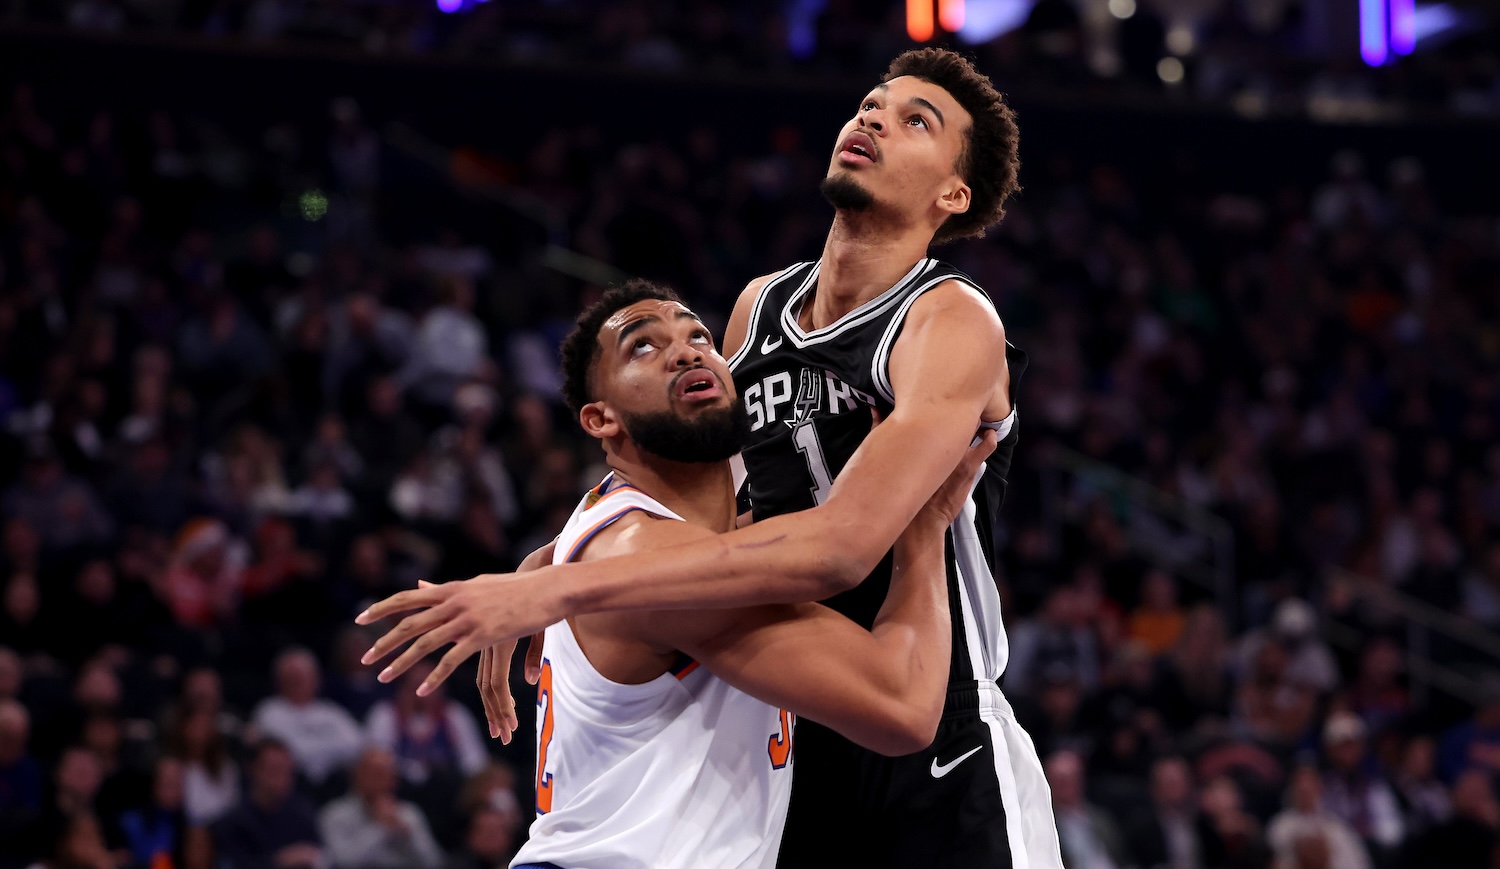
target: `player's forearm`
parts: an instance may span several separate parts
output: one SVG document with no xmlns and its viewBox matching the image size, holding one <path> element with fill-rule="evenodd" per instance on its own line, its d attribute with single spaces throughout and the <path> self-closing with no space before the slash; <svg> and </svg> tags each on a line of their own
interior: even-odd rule
<svg viewBox="0 0 1500 869">
<path fill-rule="evenodd" d="M 934 732 L 941 714 L 948 675 L 951 639 L 944 544 L 945 525 L 931 514 L 921 513 L 895 544 L 891 584 L 884 603 L 870 631 L 896 669 L 893 696 L 919 732 Z"/>
<path fill-rule="evenodd" d="M 792 515 L 774 517 L 716 537 L 642 554 L 617 556 L 603 561 L 565 565 L 552 580 L 563 615 L 635 609 L 704 609 L 818 601 L 858 584 L 876 566 L 886 549 L 877 547 L 854 518 L 820 508 Z"/>
</svg>

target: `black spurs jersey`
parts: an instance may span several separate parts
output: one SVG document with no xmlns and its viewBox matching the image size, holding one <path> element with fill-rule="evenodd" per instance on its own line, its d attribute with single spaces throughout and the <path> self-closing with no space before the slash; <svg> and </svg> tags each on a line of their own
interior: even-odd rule
<svg viewBox="0 0 1500 869">
<path fill-rule="evenodd" d="M 825 328 L 806 333 L 798 324 L 798 315 L 817 283 L 819 263 L 798 263 L 769 280 L 756 298 L 744 344 L 728 362 L 748 412 L 751 431 L 743 456 L 748 486 L 742 491 L 756 519 L 803 510 L 822 502 L 835 479 L 872 427 L 872 407 L 887 416 L 895 405 L 888 372 L 889 355 L 912 304 L 921 294 L 952 278 L 977 287 L 972 280 L 946 263 L 925 258 L 891 288 Z M 987 426 L 998 430 L 1001 438 L 965 510 L 948 535 L 950 606 L 954 627 L 950 683 L 956 687 L 981 679 L 999 681 L 1009 654 L 993 576 L 993 518 L 1000 505 L 1017 436 L 1014 404 L 1017 387 L 1027 362 L 1025 353 L 1007 344 L 1012 412 L 1006 420 Z M 870 627 L 885 598 L 890 580 L 891 556 L 890 552 L 859 587 L 824 602 L 863 626 Z"/>
</svg>

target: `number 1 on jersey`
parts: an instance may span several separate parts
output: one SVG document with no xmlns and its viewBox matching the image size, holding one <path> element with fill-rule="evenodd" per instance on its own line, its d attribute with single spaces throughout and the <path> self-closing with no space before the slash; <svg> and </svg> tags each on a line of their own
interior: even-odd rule
<svg viewBox="0 0 1500 869">
<path fill-rule="evenodd" d="M 793 439 L 797 449 L 802 453 L 808 464 L 810 475 L 814 484 L 811 488 L 816 504 L 824 503 L 831 488 L 831 477 L 816 430 L 810 420 L 796 425 L 793 430 Z"/>
</svg>

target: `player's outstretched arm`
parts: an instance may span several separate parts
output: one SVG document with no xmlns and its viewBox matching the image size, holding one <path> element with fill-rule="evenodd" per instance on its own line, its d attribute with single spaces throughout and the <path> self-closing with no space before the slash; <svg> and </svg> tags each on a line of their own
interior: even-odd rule
<svg viewBox="0 0 1500 869">
<path fill-rule="evenodd" d="M 543 567 L 525 578 L 489 574 L 463 582 L 401 592 L 374 605 L 357 619 L 361 624 L 415 610 L 375 643 L 363 660 L 373 664 L 409 641 L 410 645 L 379 677 L 388 682 L 435 649 L 453 643 L 421 691 L 429 691 L 470 655 L 484 647 L 540 630 L 570 614 L 640 609 L 737 607 L 779 602 L 816 601 L 858 584 L 874 567 L 958 461 L 971 440 L 1004 365 L 1004 333 L 994 310 L 956 280 L 930 291 L 914 304 L 892 353 L 890 372 L 896 411 L 867 437 L 833 485 L 827 502 L 813 509 L 768 519 L 725 534 L 650 553 L 621 556 L 607 561 Z"/>
</svg>

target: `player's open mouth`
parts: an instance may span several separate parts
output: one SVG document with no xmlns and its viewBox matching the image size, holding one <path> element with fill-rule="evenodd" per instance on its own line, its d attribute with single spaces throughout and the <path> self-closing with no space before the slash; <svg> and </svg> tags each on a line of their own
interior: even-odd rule
<svg viewBox="0 0 1500 869">
<path fill-rule="evenodd" d="M 877 151 L 873 140 L 869 135 L 858 131 L 849 134 L 841 144 L 840 149 L 837 155 L 842 162 L 850 164 L 872 164 L 878 160 Z"/>
<path fill-rule="evenodd" d="M 705 401 L 719 398 L 724 394 L 714 374 L 705 368 L 696 368 L 679 375 L 673 387 L 673 398 L 684 401 Z"/>
</svg>

